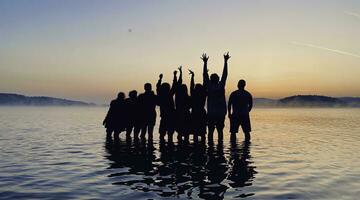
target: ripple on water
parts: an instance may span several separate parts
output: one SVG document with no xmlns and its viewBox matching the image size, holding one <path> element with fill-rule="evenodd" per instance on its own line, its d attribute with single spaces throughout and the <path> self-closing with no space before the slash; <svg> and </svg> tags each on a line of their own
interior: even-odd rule
<svg viewBox="0 0 360 200">
<path fill-rule="evenodd" d="M 213 143 L 177 143 L 159 143 L 157 133 L 153 143 L 129 141 L 122 137 L 120 141 L 105 141 L 103 128 L 98 126 L 107 110 L 103 108 L 0 108 L 0 142 L 2 163 L 0 161 L 0 199 L 159 199 L 164 198 L 193 199 L 231 199 L 238 198 L 261 199 L 356 199 L 360 194 L 360 171 L 359 156 L 360 128 L 358 124 L 360 120 L 360 110 L 342 109 L 255 109 L 252 116 L 254 130 L 251 143 L 243 143 L 241 133 L 237 140 L 231 142 L 226 128 L 223 143 L 219 142 L 215 139 Z"/>
</svg>

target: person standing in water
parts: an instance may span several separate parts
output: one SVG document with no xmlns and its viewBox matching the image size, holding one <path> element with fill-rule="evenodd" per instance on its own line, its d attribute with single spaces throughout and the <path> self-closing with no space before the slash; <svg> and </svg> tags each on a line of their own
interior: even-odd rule
<svg viewBox="0 0 360 200">
<path fill-rule="evenodd" d="M 238 83 L 238 90 L 235 91 L 231 93 L 228 104 L 228 114 L 230 121 L 230 127 L 231 137 L 235 139 L 235 135 L 238 131 L 240 124 L 241 126 L 245 136 L 245 140 L 248 141 L 250 140 L 251 125 L 250 120 L 249 114 L 252 108 L 253 104 L 253 100 L 252 96 L 249 92 L 245 90 L 246 83 L 245 80 L 240 80 Z"/>
<path fill-rule="evenodd" d="M 205 141 L 206 129 L 206 111 L 204 107 L 205 107 L 206 97 L 206 91 L 202 84 L 196 83 L 198 84 L 195 84 L 194 77 L 195 75 L 193 71 L 189 70 L 189 72 L 191 76 L 190 88 L 190 92 L 191 98 L 190 96 L 191 106 L 191 113 L 190 117 L 191 121 L 191 131 L 194 135 L 194 142 L 198 141 L 198 136 L 201 136 L 201 139 L 203 143 Z"/>
<path fill-rule="evenodd" d="M 144 88 L 145 92 L 138 96 L 139 110 L 140 108 L 139 113 L 137 117 L 141 120 L 141 138 L 144 139 L 147 131 L 148 135 L 148 140 L 152 140 L 153 138 L 153 130 L 155 125 L 156 119 L 156 109 L 155 111 L 157 101 L 157 97 L 152 90 L 152 85 L 149 83 L 145 83 Z"/>
<path fill-rule="evenodd" d="M 190 123 L 190 98 L 188 94 L 188 90 L 186 85 L 184 83 L 183 85 L 182 74 L 182 67 L 181 65 L 178 69 L 180 73 L 175 89 L 175 95 L 176 115 L 176 130 L 178 134 L 178 141 L 180 141 L 183 139 L 186 141 L 190 140 L 189 139 Z"/>
<path fill-rule="evenodd" d="M 161 142 L 165 141 L 164 140 L 164 136 L 168 134 L 168 141 L 172 142 L 172 139 L 175 127 L 175 107 L 174 102 L 175 86 L 177 82 L 177 76 L 176 78 L 177 71 L 174 71 L 174 76 L 172 85 L 170 88 L 170 84 L 166 82 L 162 83 L 163 74 L 159 74 L 159 79 L 156 86 L 157 94 L 157 105 L 159 105 L 160 109 L 160 117 L 161 117 L 159 129 L 160 139 Z"/>
<path fill-rule="evenodd" d="M 103 124 L 106 129 L 107 135 L 107 139 L 108 137 L 109 139 L 114 131 L 114 139 L 118 138 L 120 133 L 125 130 L 126 126 L 125 117 L 126 119 L 125 102 L 125 95 L 123 92 L 119 92 L 117 98 L 111 101 L 109 110 L 103 122 Z"/>
<path fill-rule="evenodd" d="M 133 131 L 134 133 L 134 137 L 137 138 L 140 131 L 141 127 L 139 127 L 139 119 L 138 121 L 139 115 L 138 100 L 137 91 L 135 90 L 133 90 L 129 92 L 129 98 L 125 99 L 126 109 L 127 113 L 127 117 L 126 122 L 127 120 L 126 133 L 126 137 L 130 137 L 131 132 Z"/>
<path fill-rule="evenodd" d="M 220 81 L 218 75 L 214 73 L 209 77 L 208 73 L 207 62 L 209 58 L 206 54 L 203 54 L 201 58 L 204 62 L 203 71 L 203 78 L 204 86 L 207 91 L 207 106 L 208 118 L 209 140 L 213 140 L 213 134 L 216 127 L 218 134 L 219 141 L 223 139 L 223 131 L 225 118 L 227 110 L 226 107 L 225 93 L 225 89 L 226 81 L 228 73 L 228 61 L 230 56 L 228 51 L 224 56 L 224 65 L 222 75 Z"/>
</svg>

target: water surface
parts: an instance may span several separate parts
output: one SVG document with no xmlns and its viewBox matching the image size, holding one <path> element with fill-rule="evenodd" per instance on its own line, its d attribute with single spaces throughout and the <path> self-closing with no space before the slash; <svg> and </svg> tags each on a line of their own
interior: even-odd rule
<svg viewBox="0 0 360 200">
<path fill-rule="evenodd" d="M 160 144 L 155 133 L 153 142 L 126 140 L 123 135 L 119 141 L 106 140 L 101 123 L 107 109 L 95 107 L 80 108 L 70 107 L 0 107 L 0 199 L 171 199 L 175 198 L 184 199 L 232 199 L 236 198 L 255 199 L 357 199 L 360 193 L 360 109 L 255 109 L 252 114 L 253 135 L 251 143 L 243 142 L 243 137 L 240 133 L 236 141 L 230 141 L 227 123 L 223 142 L 218 142 L 216 136 L 213 142 L 184 144 L 175 142 Z"/>
</svg>

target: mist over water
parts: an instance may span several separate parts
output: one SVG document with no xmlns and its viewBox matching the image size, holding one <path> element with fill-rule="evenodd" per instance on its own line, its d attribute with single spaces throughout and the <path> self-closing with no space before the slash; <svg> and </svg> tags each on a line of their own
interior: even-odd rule
<svg viewBox="0 0 360 200">
<path fill-rule="evenodd" d="M 287 109 L 254 109 L 251 114 L 253 131 L 251 143 L 243 143 L 243 135 L 239 134 L 236 142 L 230 142 L 228 129 L 230 124 L 225 121 L 224 139 L 222 143 L 218 142 L 215 134 L 214 143 L 178 144 L 176 140 L 173 144 L 159 144 L 157 130 L 155 126 L 153 143 L 126 141 L 123 133 L 120 141 L 106 141 L 104 128 L 100 125 L 108 108 L 94 107 L 0 107 L 0 199 L 152 199 L 173 198 L 186 199 L 190 197 L 196 199 L 212 198 L 217 199 L 232 199 L 236 198 L 257 199 L 357 199 L 360 194 L 360 124 L 360 109 L 342 109 L 338 108 L 308 109 L 299 108 Z"/>
</svg>

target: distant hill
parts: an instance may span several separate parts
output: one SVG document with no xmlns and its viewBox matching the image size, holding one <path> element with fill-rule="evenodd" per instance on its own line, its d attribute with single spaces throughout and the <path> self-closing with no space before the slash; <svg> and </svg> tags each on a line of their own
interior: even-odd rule
<svg viewBox="0 0 360 200">
<path fill-rule="evenodd" d="M 257 107 L 274 107 L 278 106 L 278 100 L 274 99 L 262 98 L 254 98 L 253 101 L 254 106 Z"/>
<path fill-rule="evenodd" d="M 0 106 L 94 106 L 97 104 L 78 101 L 64 99 L 42 96 L 26 96 L 17 94 L 5 93 L 0 93 Z"/>
<path fill-rule="evenodd" d="M 326 96 L 310 95 L 298 95 L 296 96 L 292 96 L 283 98 L 279 100 L 280 104 L 285 106 L 300 107 L 338 107 L 347 106 L 346 102 L 340 99 Z"/>
<path fill-rule="evenodd" d="M 341 97 L 337 98 L 325 96 L 315 95 L 294 95 L 296 96 L 291 96 L 280 99 L 254 98 L 254 107 L 360 107 L 360 97 Z M 4 93 L 0 93 L 0 106 L 96 106 L 96 104 L 79 101 L 70 100 L 59 98 L 50 97 L 42 96 L 27 96 L 18 94 Z M 101 106 L 109 106 L 105 104 Z"/>
<path fill-rule="evenodd" d="M 254 105 L 257 107 L 360 107 L 360 98 L 356 97 L 344 97 L 336 98 L 327 96 L 315 95 L 294 95 L 296 96 L 291 96 L 276 100 L 263 98 L 255 98 L 254 101 Z"/>
</svg>

